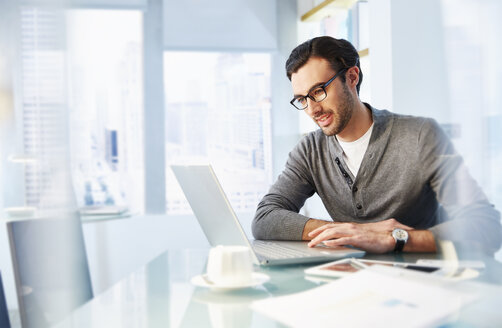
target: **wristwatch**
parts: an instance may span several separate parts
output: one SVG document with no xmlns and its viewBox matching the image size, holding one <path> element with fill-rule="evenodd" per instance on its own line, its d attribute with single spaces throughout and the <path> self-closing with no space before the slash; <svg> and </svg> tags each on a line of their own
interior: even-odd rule
<svg viewBox="0 0 502 328">
<path fill-rule="evenodd" d="M 407 231 L 402 229 L 396 228 L 392 231 L 392 237 L 393 237 L 395 241 L 395 245 L 394 252 L 401 252 L 408 239 L 409 236 Z"/>
</svg>

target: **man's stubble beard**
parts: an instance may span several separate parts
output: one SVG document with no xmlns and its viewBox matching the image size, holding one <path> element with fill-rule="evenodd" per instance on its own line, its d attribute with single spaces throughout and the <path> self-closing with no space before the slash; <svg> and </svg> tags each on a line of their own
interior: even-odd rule
<svg viewBox="0 0 502 328">
<path fill-rule="evenodd" d="M 348 88 L 344 82 L 343 87 L 342 100 L 338 106 L 336 112 L 333 109 L 332 111 L 334 118 L 332 125 L 324 128 L 320 127 L 325 135 L 330 136 L 336 135 L 342 132 L 348 124 L 352 116 L 354 110 L 355 102 Z"/>
</svg>

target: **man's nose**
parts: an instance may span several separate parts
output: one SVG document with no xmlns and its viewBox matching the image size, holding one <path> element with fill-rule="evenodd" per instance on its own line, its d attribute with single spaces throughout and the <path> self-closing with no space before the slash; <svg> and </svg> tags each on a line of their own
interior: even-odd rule
<svg viewBox="0 0 502 328">
<path fill-rule="evenodd" d="M 308 105 L 306 109 L 307 110 L 309 115 L 315 117 L 321 110 L 322 109 L 320 103 L 317 102 L 307 97 L 307 105 Z"/>
</svg>

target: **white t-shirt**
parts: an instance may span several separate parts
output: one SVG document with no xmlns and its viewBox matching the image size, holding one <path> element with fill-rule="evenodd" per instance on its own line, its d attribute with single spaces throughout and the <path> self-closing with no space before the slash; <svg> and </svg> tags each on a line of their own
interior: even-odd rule
<svg viewBox="0 0 502 328">
<path fill-rule="evenodd" d="M 350 142 L 344 142 L 338 139 L 337 139 L 344 152 L 343 156 L 346 163 L 353 176 L 357 176 L 358 171 L 360 167 L 362 160 L 367 149 L 373 128 L 374 124 L 372 124 L 365 134 L 358 139 L 354 141 Z"/>
</svg>

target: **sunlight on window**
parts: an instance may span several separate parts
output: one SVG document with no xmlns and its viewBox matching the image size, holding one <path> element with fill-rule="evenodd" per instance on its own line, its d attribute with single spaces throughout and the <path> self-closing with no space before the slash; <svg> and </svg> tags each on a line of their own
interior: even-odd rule
<svg viewBox="0 0 502 328">
<path fill-rule="evenodd" d="M 142 16 L 140 11 L 110 10 L 72 10 L 67 15 L 68 33 L 67 37 L 69 56 L 69 61 L 71 158 L 77 201 L 80 206 L 126 206 L 133 210 L 141 210 L 143 206 L 143 126 L 142 110 L 143 106 L 142 59 Z"/>
<path fill-rule="evenodd" d="M 209 163 L 213 166 L 232 205 L 236 211 L 254 211 L 258 202 L 267 190 L 271 180 L 270 79 L 270 63 L 271 59 L 269 54 L 182 52 L 167 52 L 164 57 L 165 67 L 166 111 L 166 164 Z M 190 209 L 171 171 L 167 167 L 167 213 L 189 213 Z"/>
</svg>

